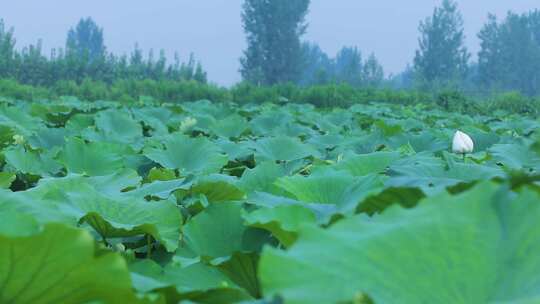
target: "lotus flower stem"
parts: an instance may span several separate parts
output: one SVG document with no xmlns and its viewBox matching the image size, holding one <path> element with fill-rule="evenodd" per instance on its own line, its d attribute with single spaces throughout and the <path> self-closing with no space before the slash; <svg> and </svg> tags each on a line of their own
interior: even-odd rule
<svg viewBox="0 0 540 304">
<path fill-rule="evenodd" d="M 152 250 L 151 237 L 148 233 L 146 236 L 147 242 L 147 258 L 150 259 L 151 257 Z"/>
</svg>

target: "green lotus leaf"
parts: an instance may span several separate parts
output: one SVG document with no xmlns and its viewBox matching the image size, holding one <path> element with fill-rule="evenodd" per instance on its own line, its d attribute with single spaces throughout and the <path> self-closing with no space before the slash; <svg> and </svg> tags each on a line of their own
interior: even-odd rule
<svg viewBox="0 0 540 304">
<path fill-rule="evenodd" d="M 490 179 L 496 177 L 504 176 L 504 172 L 498 168 L 480 165 L 465 163 L 457 163 L 448 169 L 442 164 L 432 164 L 415 163 L 411 164 L 391 166 L 391 178 L 387 180 L 386 185 L 392 187 L 417 187 L 427 194 L 434 194 L 444 190 L 445 188 L 459 184 Z"/>
<path fill-rule="evenodd" d="M 12 183 L 16 178 L 16 174 L 11 172 L 0 172 L 0 188 L 4 188 L 5 189 L 10 187 Z"/>
<path fill-rule="evenodd" d="M 137 299 L 132 291 L 131 282 L 126 264 L 119 255 L 110 253 L 98 253 L 95 247 L 95 243 L 90 234 L 81 229 L 71 228 L 58 224 L 49 224 L 44 227 L 43 231 L 34 235 L 22 237 L 14 237 L 6 236 L 0 233 L 0 280 L 0 303 L 36 304 L 47 303 L 60 303 L 73 304 L 94 302 L 113 303 L 136 303 Z"/>
<path fill-rule="evenodd" d="M 131 275 L 136 289 L 143 292 L 156 291 L 166 295 L 167 303 L 178 303 L 183 300 L 187 301 L 189 300 L 198 303 L 210 303 L 223 304 L 234 303 L 251 298 L 247 292 L 236 284 L 225 274 L 216 267 L 201 263 L 197 263 L 184 267 L 178 265 L 170 264 L 163 268 L 157 264 L 151 261 L 145 260 L 130 265 Z"/>
<path fill-rule="evenodd" d="M 152 168 L 148 173 L 147 180 L 151 182 L 156 181 L 165 181 L 172 180 L 176 179 L 176 174 L 174 170 L 162 168 Z"/>
<path fill-rule="evenodd" d="M 121 155 L 117 153 L 115 146 L 105 143 L 98 142 L 94 143 L 86 143 L 81 139 L 74 137 L 66 140 L 66 144 L 59 156 L 59 161 L 64 164 L 68 172 L 92 176 L 96 176 L 113 174 L 124 166 Z"/>
<path fill-rule="evenodd" d="M 180 212 L 175 202 L 169 200 L 154 202 L 148 202 L 140 198 L 135 198 L 127 196 L 112 196 L 98 191 L 91 185 L 94 181 L 81 177 L 69 177 L 43 180 L 36 187 L 26 191 L 13 193 L 7 191 L 0 200 L 0 209 L 10 210 L 31 215 L 41 223 L 58 222 L 73 225 L 87 223 L 97 231 L 103 238 L 113 238 L 149 234 L 162 243 L 168 251 L 173 251 L 177 248 L 182 220 Z"/>
<path fill-rule="evenodd" d="M 8 126 L 12 128 L 16 134 L 22 135 L 26 137 L 30 137 L 34 133 L 40 130 L 46 128 L 42 120 L 38 118 L 32 116 L 20 107 L 13 107 L 2 105 L 0 107 L 0 125 Z"/>
<path fill-rule="evenodd" d="M 307 142 L 314 146 L 318 147 L 319 151 L 323 151 L 323 149 L 328 149 L 336 147 L 343 143 L 344 139 L 345 140 L 344 136 L 337 134 L 327 134 L 323 135 L 316 135 L 310 138 Z"/>
<path fill-rule="evenodd" d="M 147 157 L 166 168 L 173 169 L 179 169 L 184 176 L 187 173 L 217 173 L 227 162 L 227 156 L 223 153 L 219 147 L 207 139 L 203 138 L 190 138 L 177 135 L 165 142 L 165 150 L 153 148 L 145 149 L 144 153 Z"/>
<path fill-rule="evenodd" d="M 251 156 L 253 152 L 250 148 L 249 142 L 244 141 L 234 142 L 227 139 L 222 138 L 218 138 L 215 142 L 228 156 L 230 161 L 234 161 L 240 159 L 245 159 Z"/>
<path fill-rule="evenodd" d="M 40 176 L 50 176 L 55 174 L 60 171 L 61 165 L 53 159 L 51 155 L 54 151 L 39 153 L 38 151 L 26 149 L 21 146 L 18 146 L 8 150 L 4 154 L 6 163 L 19 172 Z"/>
<path fill-rule="evenodd" d="M 77 219 L 79 223 L 88 222 L 103 238 L 110 238 L 149 234 L 161 242 L 169 251 L 173 251 L 177 248 L 180 237 L 180 229 L 182 221 L 180 212 L 177 207 L 175 202 L 166 200 L 157 202 L 147 202 L 143 200 L 128 197 L 123 199 L 117 198 L 111 199 L 95 191 L 91 186 L 77 183 L 57 185 L 52 182 L 37 187 L 35 191 L 30 191 L 31 195 L 57 201 L 62 212 Z"/>
<path fill-rule="evenodd" d="M 302 176 L 283 177 L 276 181 L 276 185 L 286 191 L 296 199 L 305 202 L 336 205 L 338 209 L 345 213 L 353 211 L 362 200 L 381 191 L 383 187 L 382 179 L 375 175 L 369 175 L 361 177 L 354 177 L 344 172 L 338 171 L 337 172 L 330 171 L 320 174 L 306 177 Z"/>
<path fill-rule="evenodd" d="M 357 176 L 361 176 L 370 174 L 375 173 L 380 173 L 384 172 L 386 168 L 396 160 L 400 158 L 400 154 L 397 152 L 372 152 L 374 153 L 363 154 L 351 156 L 336 164 L 335 168 L 345 170 L 353 175 Z"/>
<path fill-rule="evenodd" d="M 70 114 L 72 110 L 72 108 L 68 106 L 59 104 L 53 104 L 46 102 L 34 102 L 30 105 L 29 114 L 38 117 L 45 121 L 51 124 L 59 126 L 60 125 L 64 125 Z"/>
<path fill-rule="evenodd" d="M 168 128 L 166 124 L 171 119 L 172 115 L 171 111 L 164 107 L 153 107 L 150 106 L 142 108 L 134 109 L 132 111 L 135 119 L 141 122 L 145 125 L 151 127 L 151 132 L 150 132 L 153 136 L 158 135 L 163 135 L 168 134 Z"/>
<path fill-rule="evenodd" d="M 209 128 L 213 133 L 221 137 L 228 138 L 237 138 L 248 128 L 248 124 L 246 120 L 242 117 L 238 115 L 232 115 L 223 119 L 216 120 Z"/>
<path fill-rule="evenodd" d="M 382 212 L 387 208 L 393 206 L 394 204 L 398 204 L 404 207 L 410 208 L 415 206 L 421 199 L 425 197 L 424 193 L 418 188 L 394 187 L 388 187 L 381 192 L 371 196 L 369 196 L 358 205 L 355 212 L 362 213 L 373 214 Z"/>
<path fill-rule="evenodd" d="M 382 120 L 378 120 L 374 122 L 374 127 L 380 131 L 385 137 L 389 137 L 403 133 L 403 129 L 401 125 L 399 124 L 392 124 L 387 121 Z"/>
<path fill-rule="evenodd" d="M 214 175 L 205 176 L 198 179 L 194 184 L 190 191 L 191 194 L 203 194 L 209 203 L 215 202 L 234 201 L 243 199 L 245 197 L 245 193 L 236 184 L 236 179 L 226 175 L 212 174 Z"/>
<path fill-rule="evenodd" d="M 261 298 L 261 292 L 258 276 L 258 270 L 259 254 L 255 252 L 245 253 L 236 252 L 229 259 L 217 265 L 218 269 L 236 284 L 249 292 L 249 294 L 255 298 Z"/>
<path fill-rule="evenodd" d="M 314 213 L 319 224 L 326 224 L 331 217 L 336 214 L 340 212 L 337 206 L 333 204 L 309 203 L 285 197 L 264 192 L 255 192 L 251 195 L 250 195 L 247 202 L 252 205 L 264 208 L 272 208 L 280 206 L 299 206 L 308 209 Z"/>
<path fill-rule="evenodd" d="M 86 114 L 78 113 L 69 118 L 70 119 L 66 122 L 65 129 L 66 129 L 73 132 L 80 132 L 86 129 L 94 126 L 94 119 L 93 115 L 90 114 Z"/>
<path fill-rule="evenodd" d="M 259 135 L 265 136 L 281 134 L 278 131 L 285 125 L 293 120 L 290 114 L 285 111 L 270 111 L 257 116 L 250 121 L 250 128 L 254 134 Z"/>
<path fill-rule="evenodd" d="M 277 188 L 274 183 L 277 179 L 286 175 L 286 169 L 282 166 L 273 162 L 264 162 L 251 169 L 246 169 L 237 185 L 247 193 L 252 193 L 256 191 L 273 192 L 277 192 Z"/>
<path fill-rule="evenodd" d="M 186 181 L 185 179 L 174 179 L 176 180 L 160 181 L 155 181 L 148 184 L 144 184 L 140 187 L 131 191 L 125 193 L 125 195 L 137 198 L 143 198 L 148 196 L 155 197 L 161 199 L 165 199 L 169 198 L 171 194 L 175 191 L 179 189 L 187 190 L 191 187 L 191 183 Z"/>
<path fill-rule="evenodd" d="M 262 139 L 253 144 L 253 147 L 256 152 L 255 157 L 256 155 L 257 162 L 265 160 L 278 161 L 276 160 L 285 161 L 290 161 L 312 156 L 320 157 L 320 153 L 308 144 L 304 144 L 297 139 L 290 137 L 281 136 L 279 137 L 271 137 Z"/>
<path fill-rule="evenodd" d="M 41 224 L 56 222 L 73 225 L 77 225 L 77 219 L 61 212 L 57 202 L 49 200 L 43 200 L 29 195 L 27 191 L 21 192 L 14 192 L 7 190 L 0 189 L 0 211 L 5 214 L 12 213 L 20 213 L 31 217 Z"/>
<path fill-rule="evenodd" d="M 314 212 L 305 207 L 297 205 L 284 205 L 271 208 L 262 208 L 244 215 L 247 225 L 264 229 L 269 231 L 286 247 L 291 246 L 296 240 L 300 226 L 307 223 L 316 223 L 316 217 Z"/>
<path fill-rule="evenodd" d="M 40 228 L 39 224 L 33 216 L 26 214 L 13 210 L 3 210 L 0 216 L 0 235 L 8 237 L 20 237 L 33 235 L 39 232 Z M 1 206 L 0 210 L 3 209 Z"/>
<path fill-rule="evenodd" d="M 400 146 L 409 144 L 414 151 L 420 152 L 427 151 L 432 152 L 436 152 L 448 149 L 450 145 L 450 141 L 442 140 L 438 138 L 431 132 L 422 132 L 418 134 L 401 134 L 393 137 L 388 140 L 389 145 L 394 148 L 396 148 Z"/>
<path fill-rule="evenodd" d="M 355 216 L 341 221 L 327 230 L 312 226 L 302 229 L 299 239 L 288 251 L 267 248 L 262 255 L 259 269 L 264 293 L 267 297 L 279 293 L 287 303 L 332 303 L 349 301 L 367 295 L 376 303 L 410 303 L 536 303 L 540 297 L 540 258 L 532 252 L 540 251 L 540 225 L 537 219 L 540 214 L 539 194 L 526 188 L 516 197 L 505 188 L 489 182 L 483 182 L 471 190 L 455 196 L 445 193 L 426 199 L 413 209 L 406 209 L 396 206 L 375 217 Z"/>
<path fill-rule="evenodd" d="M 6 125 L 0 124 L 0 148 L 4 147 L 10 144 L 13 140 L 13 136 L 16 135 L 16 134 L 12 128 Z"/>
<path fill-rule="evenodd" d="M 94 116 L 96 128 L 101 132 L 104 141 L 113 142 L 132 143 L 142 138 L 142 127 L 140 123 L 134 120 L 128 112 L 113 110 L 101 111 Z"/>
<path fill-rule="evenodd" d="M 92 185 L 97 191 L 103 194 L 110 196 L 116 196 L 121 195 L 123 191 L 130 189 L 135 188 L 140 184 L 141 178 L 134 170 L 130 169 L 121 169 L 114 173 L 108 175 L 98 176 L 86 177 L 82 175 L 78 175 L 72 174 L 67 176 L 68 178 L 79 179 L 81 183 L 88 183 Z"/>
<path fill-rule="evenodd" d="M 495 160 L 501 163 L 506 167 L 512 169 L 522 169 L 533 170 L 540 173 L 540 155 L 536 153 L 526 146 L 521 144 L 498 144 L 493 146 L 490 150 Z"/>
<path fill-rule="evenodd" d="M 238 203 L 221 203 L 219 204 L 211 204 L 204 210 L 188 221 L 184 228 L 184 241 L 187 248 L 197 256 L 216 258 L 223 257 L 228 257 L 236 252 L 252 250 L 259 247 L 258 240 L 254 244 L 250 239 L 251 229 L 244 225 L 244 221 L 241 215 L 242 205 Z"/>
<path fill-rule="evenodd" d="M 34 135 L 29 138 L 28 141 L 31 146 L 36 149 L 41 149 L 46 150 L 64 146 L 65 142 L 65 138 L 71 133 L 68 133 L 66 129 L 60 128 L 45 128 L 40 130 Z"/>
</svg>

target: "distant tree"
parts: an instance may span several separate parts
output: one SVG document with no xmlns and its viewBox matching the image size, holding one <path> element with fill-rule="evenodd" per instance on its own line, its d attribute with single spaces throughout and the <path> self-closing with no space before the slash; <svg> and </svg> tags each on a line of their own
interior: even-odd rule
<svg viewBox="0 0 540 304">
<path fill-rule="evenodd" d="M 240 61 L 241 65 L 241 72 L 243 79 L 252 83 L 269 85 L 287 82 L 296 82 L 300 80 L 302 73 L 302 50 L 300 38 L 306 31 L 307 25 L 305 20 L 310 0 L 297 0 L 293 1 L 283 0 L 245 0 L 243 5 L 242 20 L 244 30 L 246 34 L 247 47 Z"/>
<path fill-rule="evenodd" d="M 302 46 L 304 57 L 304 72 L 300 84 L 305 85 L 316 85 L 334 82 L 344 83 L 356 87 L 377 87 L 381 85 L 384 79 L 384 74 L 383 69 L 374 54 L 371 54 L 366 61 L 363 61 L 361 54 L 357 47 L 344 47 L 338 51 L 337 55 L 333 58 L 329 58 L 327 54 L 323 52 L 317 44 L 305 42 Z"/>
<path fill-rule="evenodd" d="M 151 49 L 146 56 L 137 44 L 131 54 L 119 56 L 107 52 L 103 42 L 103 30 L 97 26 L 91 18 L 81 19 L 76 27 L 69 30 L 66 41 L 66 48 L 52 49 L 50 57 L 43 55 L 41 41 L 24 47 L 19 50 L 15 49 L 15 39 L 13 35 L 13 29 L 6 29 L 2 20 L 0 18 L 0 78 L 12 78 L 24 84 L 44 86 L 52 86 L 61 81 L 63 87 L 69 87 L 68 83 L 82 85 L 97 81 L 103 85 L 112 84 L 118 80 L 171 80 L 175 81 L 192 80 L 200 82 L 207 82 L 207 75 L 202 66 L 191 53 L 188 63 L 181 62 L 176 54 L 174 64 L 168 65 L 164 51 L 160 51 L 159 55 L 156 59 Z"/>
<path fill-rule="evenodd" d="M 451 0 L 443 0 L 442 5 L 434 10 L 433 15 L 420 23 L 419 30 L 421 35 L 419 39 L 419 48 L 416 52 L 414 60 L 414 70 L 421 84 L 427 87 L 432 87 L 439 84 L 442 85 L 459 82 L 465 77 L 470 56 L 464 44 L 465 35 L 464 34 L 462 14 L 458 11 L 457 4 Z"/>
<path fill-rule="evenodd" d="M 299 82 L 302 85 L 310 85 L 325 84 L 329 82 L 333 79 L 334 68 L 334 64 L 331 58 L 326 53 L 322 51 L 318 44 L 314 43 L 305 42 L 302 44 L 303 64 L 304 62 L 302 76 Z"/>
<path fill-rule="evenodd" d="M 362 83 L 362 60 L 361 53 L 357 47 L 343 47 L 336 56 L 335 61 L 335 77 L 337 81 L 349 84 L 353 86 L 360 86 Z"/>
<path fill-rule="evenodd" d="M 372 53 L 365 62 L 363 66 L 362 79 L 362 85 L 369 87 L 377 87 L 381 84 L 384 79 L 384 73 L 383 68 L 373 53 Z"/>
<path fill-rule="evenodd" d="M 129 74 L 128 78 L 139 79 L 144 79 L 145 66 L 144 61 L 144 57 L 143 52 L 141 48 L 138 47 L 140 46 L 136 43 L 134 48 L 129 57 L 128 76 Z"/>
<path fill-rule="evenodd" d="M 106 49 L 104 44 L 103 31 L 89 16 L 88 18 L 84 18 L 79 21 L 75 28 L 71 28 L 68 32 L 66 43 L 66 50 L 69 55 L 73 55 L 79 58 L 87 58 L 90 62 L 105 57 Z"/>
<path fill-rule="evenodd" d="M 500 78 L 502 75 L 502 60 L 501 55 L 502 47 L 499 33 L 500 31 L 498 23 L 495 15 L 489 14 L 487 23 L 486 23 L 478 34 L 478 37 L 481 42 L 481 49 L 478 54 L 478 61 L 479 81 L 484 87 L 499 86 Z"/>
<path fill-rule="evenodd" d="M 207 83 L 207 74 L 203 69 L 201 63 L 199 62 L 196 67 L 193 77 L 194 80 L 201 83 Z"/>
<path fill-rule="evenodd" d="M 22 83 L 34 85 L 47 85 L 52 82 L 50 70 L 50 65 L 46 57 L 42 53 L 42 42 L 38 40 L 37 44 L 24 47 L 21 52 L 17 54 L 17 59 L 19 67 L 16 78 Z"/>
<path fill-rule="evenodd" d="M 414 85 L 414 70 L 411 66 L 410 64 L 407 64 L 406 68 L 401 72 L 395 75 L 390 75 L 387 80 L 387 84 L 392 88 L 397 89 L 409 89 L 413 87 Z"/>
<path fill-rule="evenodd" d="M 15 45 L 16 41 L 13 35 L 14 28 L 6 29 L 3 19 L 0 19 L 0 77 L 9 77 L 14 72 L 15 66 L 14 58 L 16 53 L 15 50 Z"/>
<path fill-rule="evenodd" d="M 536 10 L 519 15 L 509 12 L 505 19 L 499 23 L 494 16 L 489 16 L 488 20 L 478 35 L 481 42 L 481 49 L 478 54 L 478 75 L 480 83 L 484 88 L 491 90 L 518 90 L 527 95 L 535 95 L 540 93 L 540 11 Z"/>
</svg>

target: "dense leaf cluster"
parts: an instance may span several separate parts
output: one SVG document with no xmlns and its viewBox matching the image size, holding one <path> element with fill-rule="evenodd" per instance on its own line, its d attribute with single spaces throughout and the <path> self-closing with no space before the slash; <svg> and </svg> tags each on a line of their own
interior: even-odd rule
<svg viewBox="0 0 540 304">
<path fill-rule="evenodd" d="M 540 296 L 540 260 L 536 253 L 540 248 L 540 120 L 495 111 L 489 115 L 466 115 L 414 105 L 366 104 L 322 110 L 306 104 L 247 104 L 196 102 L 177 104 L 144 100 L 130 105 L 101 101 L 91 103 L 67 99 L 50 102 L 0 102 L 0 303 L 436 303 L 468 303 L 535 302 Z M 457 128 L 472 136 L 476 149 L 465 157 L 450 153 L 451 138 Z"/>
</svg>

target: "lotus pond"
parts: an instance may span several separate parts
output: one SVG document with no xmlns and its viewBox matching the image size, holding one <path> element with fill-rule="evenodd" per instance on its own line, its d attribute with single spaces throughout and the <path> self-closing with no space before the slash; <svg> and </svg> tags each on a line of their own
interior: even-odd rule
<svg viewBox="0 0 540 304">
<path fill-rule="evenodd" d="M 357 105 L 347 109 L 319 110 L 307 105 L 254 105 L 214 104 L 204 101 L 177 104 L 145 102 L 130 106 L 112 102 L 87 103 L 66 99 L 54 102 L 31 103 L 3 101 L 0 105 L 0 303 L 454 303 L 540 303 L 540 122 L 533 118 L 494 113 L 490 116 L 470 116 L 421 107 L 407 107 L 385 104 Z M 457 129 L 467 133 L 474 142 L 474 152 L 463 156 L 451 153 L 452 137 Z"/>
</svg>

